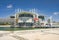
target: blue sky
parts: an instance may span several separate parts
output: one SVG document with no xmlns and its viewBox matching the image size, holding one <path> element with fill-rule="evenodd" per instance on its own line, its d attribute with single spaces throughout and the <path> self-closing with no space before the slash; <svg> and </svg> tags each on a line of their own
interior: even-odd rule
<svg viewBox="0 0 59 40">
<path fill-rule="evenodd" d="M 35 8 L 41 11 L 39 12 L 48 16 L 52 16 L 53 18 L 53 20 L 58 21 L 59 21 L 59 0 L 0 0 L 0 17 L 4 17 L 4 18 L 10 15 L 15 14 L 15 9 L 19 8 L 20 9 L 25 9 L 23 10 L 27 9 L 31 9 Z"/>
</svg>

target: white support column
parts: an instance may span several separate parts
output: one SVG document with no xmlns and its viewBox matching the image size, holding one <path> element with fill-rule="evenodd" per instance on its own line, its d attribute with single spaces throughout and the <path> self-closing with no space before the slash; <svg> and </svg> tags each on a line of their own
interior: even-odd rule
<svg viewBox="0 0 59 40">
<path fill-rule="evenodd" d="M 52 27 L 52 16 L 50 16 L 50 23 Z"/>
</svg>

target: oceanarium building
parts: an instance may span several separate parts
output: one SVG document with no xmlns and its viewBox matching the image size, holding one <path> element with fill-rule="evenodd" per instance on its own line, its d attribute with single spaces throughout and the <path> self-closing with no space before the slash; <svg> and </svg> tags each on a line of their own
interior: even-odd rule
<svg viewBox="0 0 59 40">
<path fill-rule="evenodd" d="M 46 22 L 45 21 L 45 16 L 43 15 L 32 12 L 24 11 L 22 11 L 15 14 L 15 23 L 13 23 L 19 27 L 36 27 L 45 26 Z M 12 19 L 12 16 L 11 17 Z"/>
</svg>

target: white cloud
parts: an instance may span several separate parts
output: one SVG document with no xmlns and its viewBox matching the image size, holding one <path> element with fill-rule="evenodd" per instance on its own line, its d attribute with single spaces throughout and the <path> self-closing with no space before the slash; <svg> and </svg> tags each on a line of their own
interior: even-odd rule
<svg viewBox="0 0 59 40">
<path fill-rule="evenodd" d="M 57 15 L 59 14 L 59 12 L 55 12 L 52 14 Z"/>
<path fill-rule="evenodd" d="M 51 19 L 52 19 L 52 16 L 48 17 Z"/>
<path fill-rule="evenodd" d="M 7 5 L 7 8 L 12 8 L 13 6 L 14 5 L 11 4 Z"/>
</svg>

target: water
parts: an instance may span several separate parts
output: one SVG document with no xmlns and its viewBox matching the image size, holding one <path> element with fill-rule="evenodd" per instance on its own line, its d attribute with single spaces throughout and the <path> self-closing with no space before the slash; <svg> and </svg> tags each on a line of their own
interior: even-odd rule
<svg viewBox="0 0 59 40">
<path fill-rule="evenodd" d="M 4 31 L 14 30 L 14 28 L 8 27 L 0 27 L 0 32 L 1 30 Z"/>
</svg>

